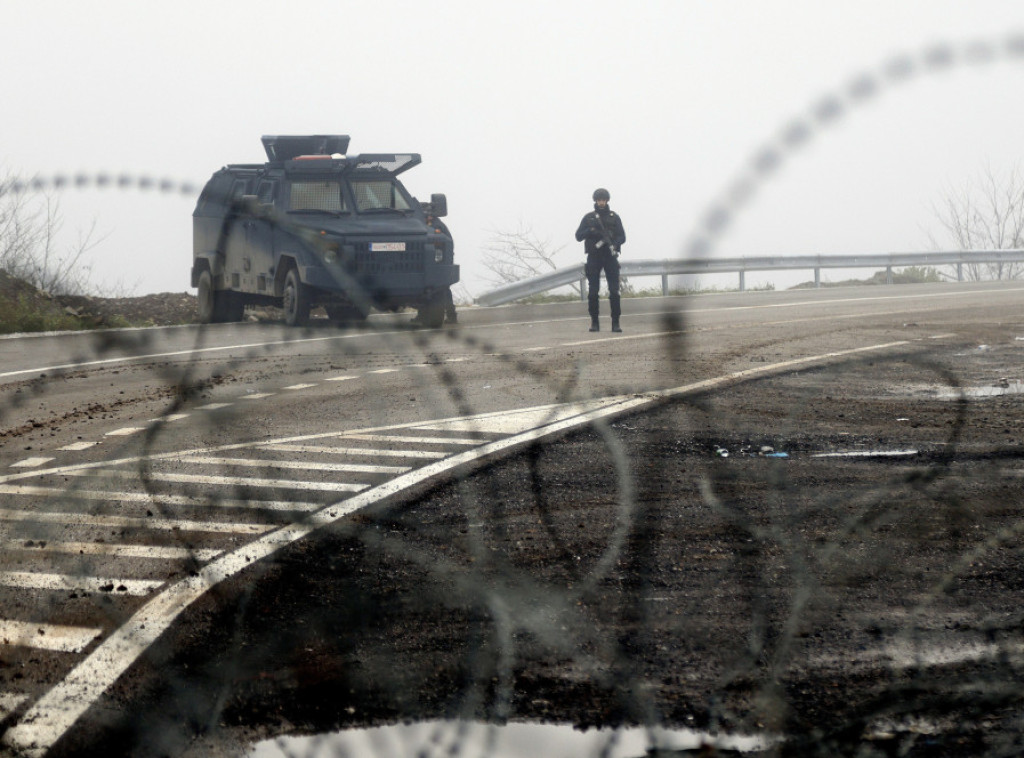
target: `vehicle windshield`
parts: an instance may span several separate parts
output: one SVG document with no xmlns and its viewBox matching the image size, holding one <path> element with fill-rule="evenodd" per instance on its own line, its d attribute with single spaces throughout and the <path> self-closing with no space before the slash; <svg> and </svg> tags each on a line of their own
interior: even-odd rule
<svg viewBox="0 0 1024 758">
<path fill-rule="evenodd" d="M 394 182 L 389 179 L 354 179 L 350 181 L 358 212 L 389 211 L 408 211 L 412 210 L 410 203 Z"/>
<path fill-rule="evenodd" d="M 288 210 L 293 211 L 339 213 L 347 211 L 340 181 L 334 180 L 307 180 L 297 181 L 293 180 L 290 185 L 288 204 Z"/>
</svg>

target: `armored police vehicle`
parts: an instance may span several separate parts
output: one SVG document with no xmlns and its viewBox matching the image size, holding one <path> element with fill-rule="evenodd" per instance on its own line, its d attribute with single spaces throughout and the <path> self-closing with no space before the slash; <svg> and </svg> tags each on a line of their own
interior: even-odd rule
<svg viewBox="0 0 1024 758">
<path fill-rule="evenodd" d="M 306 324 L 311 309 L 321 305 L 331 320 L 340 323 L 365 320 L 372 307 L 391 311 L 407 305 L 419 309 L 419 321 L 433 327 L 442 325 L 448 288 L 459 280 L 459 267 L 453 263 L 452 237 L 426 224 L 425 207 L 437 218 L 447 214 L 446 197 L 434 193 L 429 204 L 418 202 L 399 181 L 398 175 L 422 162 L 419 154 L 380 154 L 346 155 L 350 138 L 344 135 L 262 136 L 268 161 L 264 164 L 231 164 L 214 173 L 201 194 L 193 214 L 193 264 L 190 283 L 198 290 L 199 318 L 203 323 L 241 320 L 246 305 L 274 305 L 282 308 L 288 325 Z"/>
</svg>

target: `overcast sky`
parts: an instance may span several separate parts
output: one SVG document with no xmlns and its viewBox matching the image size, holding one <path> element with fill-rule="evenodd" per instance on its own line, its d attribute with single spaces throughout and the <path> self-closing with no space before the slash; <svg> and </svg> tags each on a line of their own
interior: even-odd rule
<svg viewBox="0 0 1024 758">
<path fill-rule="evenodd" d="M 0 169 L 23 176 L 106 172 L 201 184 L 224 163 L 263 161 L 261 134 L 351 134 L 350 152 L 419 152 L 424 163 L 402 177 L 415 196 L 446 192 L 463 282 L 472 295 L 488 289 L 478 258 L 496 232 L 529 228 L 568 265 L 583 259 L 574 232 L 596 186 L 607 187 L 629 235 L 623 255 L 636 259 L 687 256 L 708 212 L 742 180 L 755 191 L 713 242 L 713 256 L 868 253 L 930 249 L 929 232 L 937 235 L 933 206 L 950 187 L 961 187 L 989 165 L 998 170 L 1019 162 L 1024 152 L 1024 3 L 1012 0 L 643 0 L 486 3 L 464 0 L 430 2 L 317 0 L 146 3 L 90 0 L 6 0 L 1 13 Z M 192 196 L 92 188 L 61 193 L 67 237 L 94 220 L 103 239 L 91 256 L 97 283 L 126 287 L 136 294 L 189 289 Z M 767 175 L 751 168 L 764 147 L 774 147 L 781 163 Z M 797 122 L 805 138 L 792 147 L 785 137 Z M 821 103 L 831 101 L 841 109 L 831 118 L 821 118 Z M 873 82 L 867 97 L 854 83 Z"/>
</svg>

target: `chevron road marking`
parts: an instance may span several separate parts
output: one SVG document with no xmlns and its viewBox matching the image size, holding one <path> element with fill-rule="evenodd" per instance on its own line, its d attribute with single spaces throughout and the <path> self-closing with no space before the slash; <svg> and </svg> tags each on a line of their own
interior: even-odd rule
<svg viewBox="0 0 1024 758">
<path fill-rule="evenodd" d="M 326 439 L 459 446 L 470 448 L 411 470 L 370 488 L 358 484 L 359 492 L 304 515 L 302 520 L 278 527 L 262 524 L 248 525 L 258 537 L 205 564 L 194 573 L 154 594 L 120 627 L 112 632 L 59 682 L 28 708 L 2 738 L 4 744 L 34 758 L 42 756 L 190 604 L 212 587 L 319 528 L 336 522 L 362 509 L 454 471 L 476 467 L 549 436 L 632 411 L 658 401 L 723 388 L 749 379 L 783 373 L 797 367 L 823 363 L 846 357 L 909 345 L 912 341 L 897 341 L 795 359 L 728 374 L 664 391 L 631 396 L 614 396 L 581 403 L 557 404 L 523 410 L 359 430 L 345 433 L 332 432 L 257 443 L 240 443 L 213 448 L 150 456 L 147 462 L 267 446 L 304 445 Z M 134 463 L 140 459 L 61 467 L 44 472 L 22 473 L 0 476 L 0 484 L 45 473 L 105 475 L 113 466 Z M 0 518 L 39 519 L 41 515 L 64 519 L 65 523 L 100 518 L 109 523 L 114 517 L 77 514 L 42 514 L 8 510 L 0 512 Z M 418 437 L 408 434 L 412 431 L 489 432 L 506 435 L 497 439 Z M 241 528 L 243 524 L 225 525 L 214 522 L 203 527 L 200 522 L 188 522 L 188 528 Z M 237 480 L 224 477 L 195 477 L 184 475 L 167 481 Z M 153 519 L 125 519 L 123 524 L 152 529 Z M 294 486 L 294 481 L 267 485 L 261 486 Z M 246 480 L 250 486 L 259 486 L 260 480 Z"/>
<path fill-rule="evenodd" d="M 66 626 L 0 619 L 0 640 L 6 644 L 62 652 L 79 652 L 102 633 L 102 629 Z M 18 696 L 11 694 L 0 696 L 0 713 L 7 707 L 15 708 L 20 702 Z M 10 698 L 5 703 L 4 698 Z"/>
</svg>

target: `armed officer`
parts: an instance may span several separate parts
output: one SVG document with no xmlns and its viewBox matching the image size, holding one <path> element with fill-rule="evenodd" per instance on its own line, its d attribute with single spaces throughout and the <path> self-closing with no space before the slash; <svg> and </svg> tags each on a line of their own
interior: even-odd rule
<svg viewBox="0 0 1024 758">
<path fill-rule="evenodd" d="M 604 270 L 608 286 L 611 315 L 611 328 L 613 332 L 621 332 L 620 321 L 621 310 L 619 289 L 620 277 L 619 254 L 626 237 L 620 216 L 607 207 L 611 196 L 607 189 L 599 188 L 593 192 L 594 210 L 584 216 L 576 232 L 576 239 L 583 242 L 587 258 L 585 269 L 588 285 L 588 306 L 591 319 L 590 332 L 600 332 L 599 315 L 599 294 L 601 271 Z"/>
</svg>

